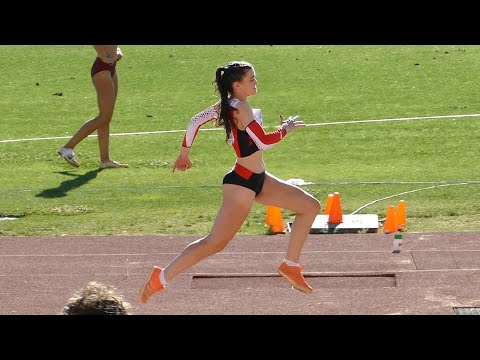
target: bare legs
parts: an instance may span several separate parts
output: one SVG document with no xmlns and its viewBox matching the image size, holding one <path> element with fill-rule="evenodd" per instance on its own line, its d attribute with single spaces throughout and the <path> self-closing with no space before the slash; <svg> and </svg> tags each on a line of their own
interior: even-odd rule
<svg viewBox="0 0 480 360">
<path fill-rule="evenodd" d="M 296 212 L 295 220 L 293 221 L 286 258 L 294 262 L 299 263 L 301 251 L 311 229 L 311 225 L 320 211 L 320 205 L 319 201 L 299 187 L 289 184 L 284 181 L 277 178 L 267 172 L 262 192 L 256 197 L 256 201 L 262 204 L 275 206 Z"/>
<path fill-rule="evenodd" d="M 94 82 L 97 92 L 97 97 L 99 109 L 99 125 L 97 131 L 100 154 L 100 161 L 103 163 L 110 161 L 109 150 L 110 123 L 112 118 L 115 104 L 118 92 L 118 81 L 117 72 L 111 80 L 111 82 L 105 82 L 100 79 L 96 80 L 94 75 Z"/>
<path fill-rule="evenodd" d="M 98 140 L 100 153 L 100 161 L 103 163 L 110 161 L 109 152 L 109 134 L 110 123 L 112 118 L 118 92 L 118 80 L 117 74 L 116 72 L 113 79 L 110 72 L 106 70 L 99 72 L 93 76 L 92 80 L 96 90 L 99 113 L 96 117 L 86 122 L 73 136 L 64 146 L 66 148 L 74 149 L 76 145 L 97 129 Z"/>
<path fill-rule="evenodd" d="M 164 269 L 166 282 L 169 282 L 180 273 L 193 266 L 200 261 L 224 249 L 229 242 L 235 235 L 249 214 L 255 198 L 255 194 L 252 190 L 232 184 L 223 184 L 223 202 L 214 222 L 213 226 L 209 234 L 205 237 L 195 241 L 190 244 Z"/>
<path fill-rule="evenodd" d="M 240 186 L 228 184 L 223 185 L 223 202 L 215 220 L 211 231 L 207 236 L 191 243 L 165 268 L 165 278 L 168 283 L 180 273 L 193 266 L 200 261 L 222 250 L 236 234 L 249 214 L 254 201 L 267 205 L 278 206 L 295 212 L 296 216 L 292 226 L 286 257 L 287 259 L 298 263 L 303 246 L 307 238 L 314 220 L 320 209 L 320 203 L 312 196 L 298 187 L 289 184 L 267 173 L 262 192 L 255 198 L 253 191 Z"/>
</svg>

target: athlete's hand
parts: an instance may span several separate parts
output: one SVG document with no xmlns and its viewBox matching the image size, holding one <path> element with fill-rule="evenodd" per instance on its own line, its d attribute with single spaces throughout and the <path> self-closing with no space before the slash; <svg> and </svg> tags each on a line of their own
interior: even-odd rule
<svg viewBox="0 0 480 360">
<path fill-rule="evenodd" d="M 116 53 L 116 61 L 120 61 L 123 57 L 123 54 L 120 48 L 118 47 L 117 46 Z"/>
<path fill-rule="evenodd" d="M 176 171 L 174 170 L 185 171 L 193 166 L 193 165 L 190 159 L 187 157 L 180 155 L 179 155 L 174 164 L 173 168 L 173 172 L 175 172 Z"/>
<path fill-rule="evenodd" d="M 301 127 L 305 127 L 306 125 L 299 117 L 298 115 L 292 116 L 291 116 L 286 120 L 285 121 L 283 115 L 280 115 L 280 128 L 286 129 L 287 133 L 297 128 Z"/>
</svg>

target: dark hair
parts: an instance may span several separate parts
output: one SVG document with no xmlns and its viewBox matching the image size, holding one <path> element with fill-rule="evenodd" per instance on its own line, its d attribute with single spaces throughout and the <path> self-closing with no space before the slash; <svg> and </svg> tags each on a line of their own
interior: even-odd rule
<svg viewBox="0 0 480 360">
<path fill-rule="evenodd" d="M 129 315 L 129 310 L 131 306 L 128 302 L 123 301 L 122 297 L 115 294 L 113 289 L 109 289 L 105 285 L 91 280 L 87 285 L 68 300 L 62 311 L 63 315 Z"/>
<path fill-rule="evenodd" d="M 216 79 L 215 77 L 216 88 L 220 95 L 221 101 L 219 116 L 216 121 L 216 126 L 224 126 L 226 133 L 227 142 L 231 132 L 232 124 L 234 120 L 231 112 L 232 108 L 229 103 L 229 101 L 233 93 L 233 83 L 242 80 L 248 70 L 253 69 L 253 65 L 244 61 L 233 61 L 228 63 L 225 67 L 221 67 L 216 70 Z"/>
</svg>

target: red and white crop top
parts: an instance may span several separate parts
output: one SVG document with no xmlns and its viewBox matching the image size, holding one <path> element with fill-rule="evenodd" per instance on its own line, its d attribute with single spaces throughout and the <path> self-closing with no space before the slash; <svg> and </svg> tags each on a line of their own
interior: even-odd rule
<svg viewBox="0 0 480 360">
<path fill-rule="evenodd" d="M 281 128 L 269 133 L 265 133 L 263 127 L 263 122 L 260 109 L 253 109 L 255 119 L 250 122 L 245 130 L 240 130 L 232 123 L 232 131 L 229 135 L 229 142 L 233 147 L 238 157 L 245 157 L 250 155 L 259 150 L 267 150 L 282 139 L 287 133 L 285 129 Z M 214 108 L 217 103 L 192 117 L 185 134 L 182 146 L 187 147 L 191 147 L 200 127 L 205 124 L 213 120 L 218 118 L 218 114 Z M 235 109 L 240 100 L 233 98 L 230 101 L 230 106 Z"/>
</svg>

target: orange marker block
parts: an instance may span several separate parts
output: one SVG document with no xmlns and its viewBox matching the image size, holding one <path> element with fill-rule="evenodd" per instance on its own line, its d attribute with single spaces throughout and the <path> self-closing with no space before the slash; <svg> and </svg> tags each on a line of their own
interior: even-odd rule
<svg viewBox="0 0 480 360">
<path fill-rule="evenodd" d="M 274 207 L 272 206 L 267 206 L 266 213 L 265 227 L 266 226 L 270 226 L 272 222 L 273 210 Z"/>
<path fill-rule="evenodd" d="M 398 232 L 399 231 L 405 231 L 406 229 L 406 203 L 404 200 L 400 200 L 397 207 L 395 214 L 395 218 Z"/>
<path fill-rule="evenodd" d="M 393 205 L 390 205 L 387 211 L 387 215 L 384 224 L 384 233 L 386 234 L 393 233 L 397 232 L 397 227 L 395 217 L 395 209 Z"/>
<path fill-rule="evenodd" d="M 333 202 L 333 198 L 334 196 L 333 194 L 329 194 L 327 200 L 327 201 L 323 214 L 326 215 L 330 214 L 331 207 Z"/>
<path fill-rule="evenodd" d="M 268 206 L 267 209 L 267 218 L 266 222 L 270 227 L 270 233 L 284 233 L 285 229 L 281 213 L 281 208 L 273 206 Z"/>
<path fill-rule="evenodd" d="M 338 224 L 342 223 L 343 220 L 342 209 L 340 201 L 340 197 L 338 192 L 334 192 L 333 197 L 331 208 L 329 214 L 329 216 L 328 223 L 333 224 Z"/>
</svg>

